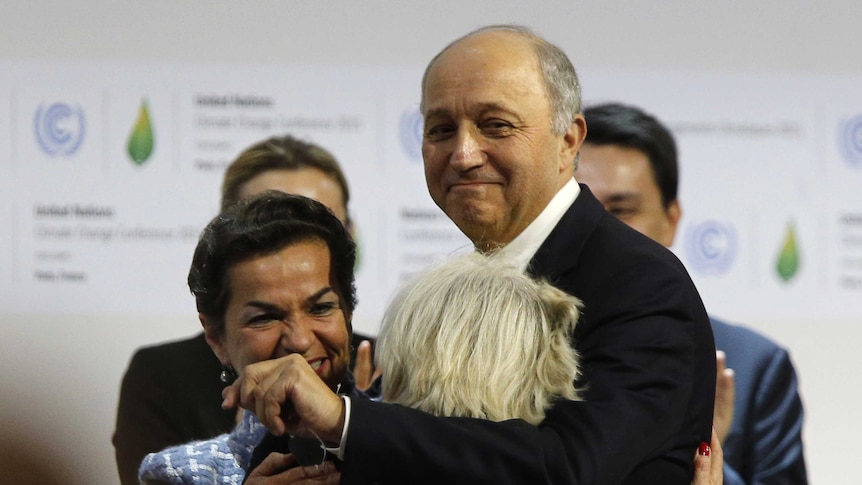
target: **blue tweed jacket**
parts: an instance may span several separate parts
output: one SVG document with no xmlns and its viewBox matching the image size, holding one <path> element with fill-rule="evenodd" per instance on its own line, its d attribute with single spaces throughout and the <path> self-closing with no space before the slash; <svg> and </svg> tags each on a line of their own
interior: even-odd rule
<svg viewBox="0 0 862 485">
<path fill-rule="evenodd" d="M 223 434 L 209 440 L 197 441 L 169 448 L 157 453 L 151 453 L 145 457 L 139 470 L 139 479 L 142 484 L 230 484 L 241 485 L 255 446 L 259 443 L 267 431 L 252 411 L 245 411 L 239 425 L 230 434 Z"/>
</svg>

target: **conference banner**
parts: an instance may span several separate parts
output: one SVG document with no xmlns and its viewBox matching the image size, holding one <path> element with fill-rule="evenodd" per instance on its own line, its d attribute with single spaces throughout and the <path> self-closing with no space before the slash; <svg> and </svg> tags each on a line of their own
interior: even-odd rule
<svg viewBox="0 0 862 485">
<path fill-rule="evenodd" d="M 0 246 L 0 314 L 194 315 L 194 303 L 184 282 L 200 230 L 218 211 L 220 186 L 226 165 L 244 148 L 267 137 L 287 133 L 317 143 L 333 153 L 345 169 L 351 191 L 350 209 L 359 242 L 357 328 L 372 332 L 399 283 L 427 265 L 457 252 L 470 250 L 469 242 L 434 204 L 426 191 L 421 156 L 422 124 L 419 106 L 421 67 L 26 61 L 0 62 Z M 862 95 L 857 78 L 810 75 L 589 70 L 580 68 L 585 102 L 622 101 L 638 105 L 662 119 L 675 133 L 680 153 L 683 218 L 673 250 L 683 261 L 713 313 L 741 320 L 766 317 L 862 317 L 862 140 Z"/>
</svg>

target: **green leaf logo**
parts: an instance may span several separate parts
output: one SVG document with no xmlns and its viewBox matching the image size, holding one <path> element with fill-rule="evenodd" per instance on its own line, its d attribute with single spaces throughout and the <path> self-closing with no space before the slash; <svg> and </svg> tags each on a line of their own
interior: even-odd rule
<svg viewBox="0 0 862 485">
<path fill-rule="evenodd" d="M 154 139 L 152 126 L 149 113 L 148 105 L 146 100 L 142 100 L 142 102 L 137 120 L 130 135 L 127 147 L 128 153 L 132 161 L 138 165 L 143 165 L 152 154 L 154 147 Z"/>
<path fill-rule="evenodd" d="M 799 269 L 799 252 L 796 240 L 796 230 L 791 222 L 787 227 L 782 249 L 776 263 L 776 269 L 779 276 L 782 280 L 786 282 L 793 278 Z"/>
</svg>

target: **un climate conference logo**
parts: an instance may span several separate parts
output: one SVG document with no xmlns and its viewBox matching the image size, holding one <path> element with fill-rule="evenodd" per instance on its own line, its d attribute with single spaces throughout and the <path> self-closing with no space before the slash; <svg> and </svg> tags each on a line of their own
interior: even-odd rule
<svg viewBox="0 0 862 485">
<path fill-rule="evenodd" d="M 421 150 L 423 138 L 423 131 L 424 121 L 422 116 L 418 109 L 405 111 L 401 116 L 399 132 L 402 148 L 409 157 L 414 160 L 421 160 Z"/>
<path fill-rule="evenodd" d="M 35 114 L 34 121 L 34 131 L 37 143 L 46 154 L 53 156 L 71 156 L 79 149 L 85 137 L 86 125 L 83 109 L 79 106 L 73 107 L 65 103 L 58 102 L 50 105 L 46 110 L 41 103 Z"/>
<path fill-rule="evenodd" d="M 706 274 L 721 275 L 726 273 L 732 266 L 736 258 L 737 242 L 735 232 L 732 226 L 715 221 L 706 221 L 689 226 L 685 241 L 685 253 L 692 269 L 699 273 Z"/>
<path fill-rule="evenodd" d="M 850 165 L 858 168 L 862 168 L 862 114 L 857 116 L 843 123 L 839 129 L 839 144 L 845 159 Z"/>
</svg>

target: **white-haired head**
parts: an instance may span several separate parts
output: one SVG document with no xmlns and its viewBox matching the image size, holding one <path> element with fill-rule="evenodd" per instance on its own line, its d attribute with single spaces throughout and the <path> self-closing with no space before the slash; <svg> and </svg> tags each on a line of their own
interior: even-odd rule
<svg viewBox="0 0 862 485">
<path fill-rule="evenodd" d="M 578 318 L 580 301 L 547 283 L 535 280 L 494 255 L 471 253 L 447 261 L 415 276 L 399 292 L 385 313 L 376 350 L 377 365 L 383 370 L 383 399 L 438 415 L 473 417 L 497 421 L 519 418 L 536 425 L 544 418 L 545 410 L 557 399 L 578 400 L 574 382 L 578 374 L 578 357 L 571 343 L 571 336 Z"/>
</svg>

